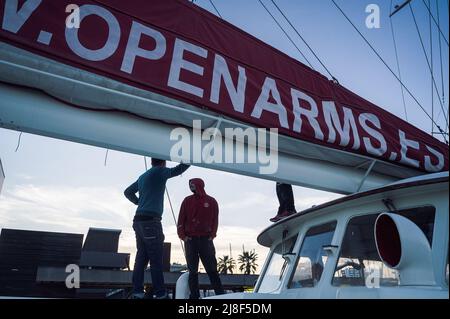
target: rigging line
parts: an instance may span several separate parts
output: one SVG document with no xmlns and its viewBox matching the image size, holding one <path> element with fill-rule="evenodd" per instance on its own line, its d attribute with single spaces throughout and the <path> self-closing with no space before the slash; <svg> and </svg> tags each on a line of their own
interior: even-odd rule
<svg viewBox="0 0 450 319">
<path fill-rule="evenodd" d="M 286 20 L 295 32 L 300 38 L 312 53 L 326 71 L 330 76 L 336 83 L 340 83 L 338 81 L 324 64 L 320 58 L 319 58 L 315 52 L 307 42 L 301 35 L 300 33 L 291 22 L 284 13 L 278 6 L 275 2 L 276 1 L 272 0 L 271 1 L 277 9 Z"/>
<path fill-rule="evenodd" d="M 434 118 L 434 100 L 433 83 L 434 73 L 433 54 L 433 45 L 432 28 L 431 13 L 430 11 L 429 18 L 429 26 L 430 46 L 430 51 L 431 77 L 431 103 L 432 111 L 431 113 Z M 432 125 L 431 132 L 433 136 L 434 127 L 434 124 L 432 123 L 431 122 Z M 431 8 L 431 0 L 428 0 L 428 3 Z M 438 97 L 439 99 L 439 94 Z"/>
<path fill-rule="evenodd" d="M 277 25 L 283 32 L 285 35 L 289 40 L 295 47 L 297 50 L 306 61 L 311 68 L 311 69 L 315 70 L 311 63 L 310 62 L 299 48 L 285 30 L 277 20 L 268 9 L 261 0 L 258 0 L 259 2 L 267 12 L 272 18 Z"/>
<path fill-rule="evenodd" d="M 443 38 L 444 40 L 447 44 L 448 47 L 449 45 L 449 43 L 442 31 L 439 25 L 433 15 L 430 9 L 426 3 L 425 0 L 422 0 L 423 3 L 427 9 L 430 15 L 437 27 L 439 32 Z"/>
<path fill-rule="evenodd" d="M 448 118 L 450 114 L 450 112 L 448 112 L 448 106 L 446 107 L 447 109 L 447 114 L 444 113 L 444 115 L 446 119 L 446 121 L 449 121 L 449 118 Z M 438 114 L 437 116 L 437 120 L 439 120 L 441 115 L 443 112 L 443 110 L 441 109 Z M 448 132 L 449 127 L 447 127 L 445 131 L 446 132 Z"/>
<path fill-rule="evenodd" d="M 214 4 L 212 0 L 209 0 L 210 3 L 213 7 L 215 11 L 222 20 L 223 18 L 222 16 Z"/>
<path fill-rule="evenodd" d="M 107 161 L 109 151 L 109 149 L 107 149 L 105 154 L 104 165 L 105 167 L 107 163 Z"/>
<path fill-rule="evenodd" d="M 176 228 L 178 226 L 177 221 L 174 212 L 173 207 L 170 196 L 168 190 L 167 185 L 165 189 L 166 190 L 166 194 L 168 199 L 172 214 L 175 225 Z M 186 254 L 184 245 L 182 240 L 180 238 L 180 242 L 183 252 L 183 253 L 186 259 Z"/>
<path fill-rule="evenodd" d="M 18 141 L 17 146 L 15 150 L 15 152 L 17 152 L 21 144 L 21 139 L 23 132 L 20 132 L 20 133 L 18 137 Z"/>
<path fill-rule="evenodd" d="M 434 89 L 435 89 L 438 96 L 440 96 L 439 91 L 438 93 L 437 85 L 435 81 L 432 69 L 427 55 L 426 52 L 425 46 L 421 35 L 413 9 L 411 5 L 409 3 L 409 6 L 414 22 L 420 41 L 425 58 L 430 72 L 432 77 L 432 81 L 434 85 Z M 442 112 L 443 112 L 444 116 L 446 116 L 446 112 L 444 111 L 444 107 L 441 100 L 439 99 L 440 104 Z M 445 118 L 446 124 L 448 126 L 449 122 Z"/>
<path fill-rule="evenodd" d="M 392 19 L 389 19 L 390 23 L 391 32 L 393 41 L 395 54 L 397 66 L 398 74 L 400 80 L 402 81 L 401 71 L 400 66 L 398 52 L 397 45 L 395 37 L 394 27 Z M 404 90 L 403 86 L 401 85 L 400 84 L 402 99 L 405 115 L 406 121 L 408 121 L 408 116 L 405 99 Z M 392 10 L 393 1 L 394 0 L 391 0 L 391 8 Z"/>
<path fill-rule="evenodd" d="M 387 68 L 390 72 L 399 82 L 405 90 L 422 110 L 427 117 L 431 120 L 434 121 L 434 120 L 418 100 L 412 93 L 399 78 L 392 69 L 378 52 L 372 45 L 364 36 L 361 32 L 349 18 L 345 13 L 335 1 L 336 0 L 331 0 L 332 2 L 346 19 L 363 39 L 366 43 L 371 49 L 374 53 Z M 439 131 L 444 132 L 440 126 L 435 122 L 434 122 Z M 448 143 L 447 140 L 446 143 Z"/>
<path fill-rule="evenodd" d="M 448 125 L 445 131 L 445 132 L 448 136 L 449 130 L 449 128 Z M 447 115 L 447 120 L 450 120 L 450 112 L 448 112 Z"/>
<path fill-rule="evenodd" d="M 147 172 L 148 169 L 147 160 L 145 156 L 144 157 L 144 161 L 145 169 Z"/>
<path fill-rule="evenodd" d="M 445 132 L 444 133 L 440 132 L 434 132 L 434 134 L 448 135 L 450 134 Z"/>
<path fill-rule="evenodd" d="M 439 47 L 440 65 L 441 80 L 441 84 L 442 100 L 445 105 L 445 96 L 444 79 L 443 68 L 442 49 L 441 37 L 439 37 Z M 440 16 L 439 5 L 438 1 L 440 0 L 436 0 L 437 14 L 438 24 L 440 24 Z"/>
</svg>

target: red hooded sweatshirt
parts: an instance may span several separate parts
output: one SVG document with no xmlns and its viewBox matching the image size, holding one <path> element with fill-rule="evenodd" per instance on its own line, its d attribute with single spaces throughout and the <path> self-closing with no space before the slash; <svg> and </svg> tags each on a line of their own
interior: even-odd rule
<svg viewBox="0 0 450 319">
<path fill-rule="evenodd" d="M 185 237 L 206 236 L 213 238 L 216 237 L 216 234 L 218 226 L 218 205 L 216 200 L 212 197 L 206 194 L 204 188 L 204 183 L 202 179 L 196 178 L 189 181 L 195 185 L 195 193 L 185 198 L 181 205 L 178 222 L 178 236 L 184 241 Z"/>
</svg>

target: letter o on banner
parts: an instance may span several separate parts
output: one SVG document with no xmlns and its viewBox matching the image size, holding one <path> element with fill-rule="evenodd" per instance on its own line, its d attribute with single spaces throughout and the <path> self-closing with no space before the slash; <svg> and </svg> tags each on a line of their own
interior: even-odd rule
<svg viewBox="0 0 450 319">
<path fill-rule="evenodd" d="M 85 47 L 80 43 L 78 35 L 78 28 L 65 28 L 65 35 L 67 43 L 71 50 L 79 56 L 90 61 L 100 61 L 109 58 L 117 49 L 119 44 L 121 32 L 119 23 L 112 13 L 104 8 L 96 5 L 84 5 L 79 8 L 80 16 L 80 25 L 84 18 L 90 15 L 97 15 L 106 21 L 108 25 L 108 37 L 104 46 L 100 49 L 92 50 Z"/>
</svg>

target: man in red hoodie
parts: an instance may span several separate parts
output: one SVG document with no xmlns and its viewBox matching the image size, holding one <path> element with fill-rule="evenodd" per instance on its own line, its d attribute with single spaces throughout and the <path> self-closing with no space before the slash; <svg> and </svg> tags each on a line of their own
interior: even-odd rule
<svg viewBox="0 0 450 319">
<path fill-rule="evenodd" d="M 224 294 L 224 292 L 217 269 L 217 263 L 213 241 L 216 236 L 218 225 L 218 205 L 216 200 L 212 197 L 207 195 L 204 189 L 204 183 L 202 179 L 197 178 L 189 180 L 189 187 L 194 194 L 185 198 L 181 206 L 178 221 L 178 235 L 185 243 L 186 256 L 189 275 L 190 299 L 199 299 L 198 274 L 199 258 L 201 260 L 208 275 L 216 295 Z"/>
</svg>

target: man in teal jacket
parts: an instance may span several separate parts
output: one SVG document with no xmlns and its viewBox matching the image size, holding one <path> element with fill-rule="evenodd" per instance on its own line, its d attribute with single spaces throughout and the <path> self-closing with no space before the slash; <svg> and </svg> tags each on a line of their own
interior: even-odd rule
<svg viewBox="0 0 450 319">
<path fill-rule="evenodd" d="M 163 299 L 167 298 L 167 292 L 164 286 L 163 267 L 163 252 L 164 234 L 162 228 L 161 219 L 163 212 L 164 195 L 167 179 L 180 175 L 189 168 L 189 165 L 181 164 L 173 168 L 167 168 L 164 160 L 152 158 L 152 168 L 147 171 L 138 178 L 138 180 L 127 188 L 124 193 L 127 198 L 133 203 L 138 206 L 136 212 L 133 222 L 133 228 L 136 235 L 137 251 L 133 273 L 133 291 L 132 298 L 144 298 L 144 272 L 147 265 L 150 261 L 150 268 L 152 279 L 153 291 L 156 299 Z M 135 195 L 139 192 L 139 198 Z"/>
</svg>

